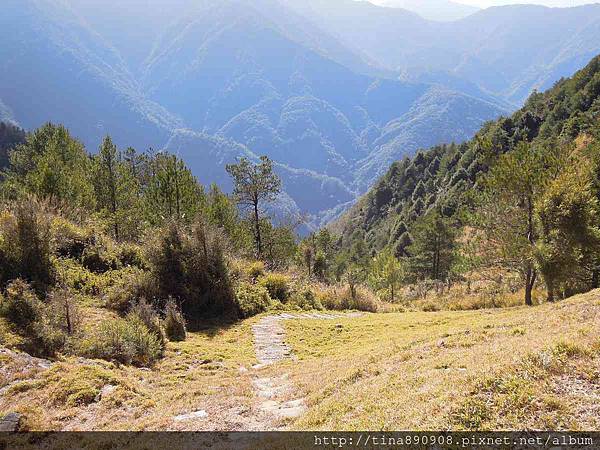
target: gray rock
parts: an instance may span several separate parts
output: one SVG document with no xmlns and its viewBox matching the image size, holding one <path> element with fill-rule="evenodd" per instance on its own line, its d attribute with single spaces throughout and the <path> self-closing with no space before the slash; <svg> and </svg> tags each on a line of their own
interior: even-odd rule
<svg viewBox="0 0 600 450">
<path fill-rule="evenodd" d="M 0 419 L 0 432 L 15 432 L 19 431 L 20 425 L 21 425 L 22 415 L 18 413 L 10 413 Z"/>
</svg>

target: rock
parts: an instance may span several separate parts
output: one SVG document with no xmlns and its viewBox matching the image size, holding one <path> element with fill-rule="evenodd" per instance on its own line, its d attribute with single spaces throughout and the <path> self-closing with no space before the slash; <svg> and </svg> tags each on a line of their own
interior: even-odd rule
<svg viewBox="0 0 600 450">
<path fill-rule="evenodd" d="M 0 419 L 0 432 L 15 432 L 19 431 L 22 419 L 22 415 L 18 413 L 10 413 Z"/>
<path fill-rule="evenodd" d="M 207 412 L 203 410 L 200 410 L 186 414 L 179 415 L 174 417 L 173 420 L 178 422 L 197 419 L 202 418 L 204 418 L 208 416 Z"/>
<path fill-rule="evenodd" d="M 108 384 L 110 385 L 105 385 L 97 395 L 95 398 L 96 403 L 102 399 L 102 398 L 109 395 L 116 390 L 117 386 L 112 385 Z"/>
<path fill-rule="evenodd" d="M 240 369 L 238 369 L 240 373 L 244 373 L 248 372 L 248 369 L 246 367 L 242 366 L 240 367 L 238 368 Z"/>
</svg>

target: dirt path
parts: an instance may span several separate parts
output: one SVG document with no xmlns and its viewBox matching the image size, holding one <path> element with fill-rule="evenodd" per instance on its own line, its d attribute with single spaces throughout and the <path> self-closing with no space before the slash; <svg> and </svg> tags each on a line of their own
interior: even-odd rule
<svg viewBox="0 0 600 450">
<path fill-rule="evenodd" d="M 285 341 L 285 330 L 281 321 L 297 319 L 328 320 L 351 317 L 359 317 L 363 313 L 349 313 L 345 314 L 335 313 L 283 313 L 278 315 L 265 317 L 253 326 L 254 344 L 258 364 L 252 367 L 255 371 L 259 372 L 263 369 L 279 361 L 289 358 L 295 358 L 290 348 Z M 294 387 L 288 379 L 288 374 L 283 374 L 279 376 L 264 377 L 256 376 L 253 381 L 254 390 L 261 401 L 259 409 L 265 417 L 265 429 L 277 429 L 287 419 L 293 419 L 303 414 L 307 409 L 304 398 L 294 398 Z"/>
</svg>

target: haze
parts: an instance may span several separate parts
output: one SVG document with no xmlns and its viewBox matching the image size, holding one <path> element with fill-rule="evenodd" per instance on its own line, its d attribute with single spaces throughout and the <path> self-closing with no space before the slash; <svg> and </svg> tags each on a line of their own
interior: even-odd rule
<svg viewBox="0 0 600 450">
<path fill-rule="evenodd" d="M 571 7 L 580 5 L 597 3 L 596 1 L 576 0 L 523 0 L 517 1 L 495 0 L 460 0 L 459 3 L 485 8 L 493 6 L 497 6 L 515 4 L 535 4 L 553 7 Z"/>
</svg>

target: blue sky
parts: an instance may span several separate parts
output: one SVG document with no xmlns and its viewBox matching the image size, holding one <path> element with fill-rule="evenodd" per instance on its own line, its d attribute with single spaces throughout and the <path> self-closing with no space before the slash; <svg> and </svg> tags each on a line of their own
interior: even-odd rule
<svg viewBox="0 0 600 450">
<path fill-rule="evenodd" d="M 555 7 L 567 7 L 600 2 L 600 0 L 454 0 L 460 3 L 481 7 L 486 7 L 510 4 L 538 4 Z"/>
</svg>

